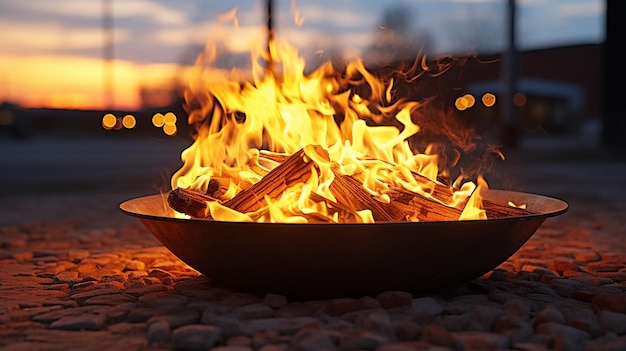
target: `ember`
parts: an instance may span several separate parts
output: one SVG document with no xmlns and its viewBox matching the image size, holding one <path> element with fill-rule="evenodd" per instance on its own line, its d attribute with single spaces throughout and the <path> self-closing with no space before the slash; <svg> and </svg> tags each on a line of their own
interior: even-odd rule
<svg viewBox="0 0 626 351">
<path fill-rule="evenodd" d="M 356 223 L 485 219 L 491 216 L 525 215 L 533 213 L 520 207 L 489 204 L 482 201 L 481 191 L 489 186 L 480 175 L 459 175 L 455 182 L 441 181 L 450 171 L 439 166 L 443 162 L 435 151 L 443 152 L 441 145 L 428 144 L 422 151 L 411 141 L 424 134 L 421 126 L 414 122 L 416 115 L 427 102 L 410 100 L 408 96 L 395 96 L 394 76 L 380 79 L 368 71 L 360 60 L 349 63 L 342 72 L 335 70 L 329 61 L 305 75 L 305 62 L 294 48 L 283 42 L 271 41 L 269 51 L 253 48 L 249 76 L 244 79 L 240 70 L 225 71 L 214 67 L 215 55 L 209 48 L 198 58 L 195 75 L 185 94 L 189 120 L 197 129 L 196 141 L 182 154 L 184 165 L 172 178 L 168 204 L 181 215 L 225 221 L 245 221 L 285 223 L 350 222 Z M 450 138 L 467 139 L 454 134 L 468 134 L 464 129 L 449 132 Z M 267 70 L 262 62 L 270 62 L 279 69 Z M 443 123 L 439 127 L 429 123 L 428 128 L 447 129 Z M 406 80 L 416 79 L 407 72 L 402 72 Z M 428 68 L 423 59 L 420 68 Z"/>
</svg>

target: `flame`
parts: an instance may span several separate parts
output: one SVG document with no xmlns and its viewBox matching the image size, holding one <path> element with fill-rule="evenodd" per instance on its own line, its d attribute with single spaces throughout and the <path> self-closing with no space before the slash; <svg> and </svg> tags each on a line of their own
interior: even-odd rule
<svg viewBox="0 0 626 351">
<path fill-rule="evenodd" d="M 295 223 L 306 223 L 312 220 L 322 220 L 335 223 L 344 221 L 330 188 L 337 176 L 347 175 L 359 180 L 364 190 L 382 203 L 390 203 L 390 187 L 398 187 L 440 202 L 433 194 L 433 187 L 415 180 L 415 173 L 439 185 L 438 177 L 446 172 L 440 168 L 440 148 L 428 145 L 421 150 L 409 142 L 425 130 L 414 121 L 424 107 L 424 102 L 395 96 L 396 80 L 379 78 L 367 70 L 361 59 L 350 62 L 341 70 L 336 70 L 329 61 L 309 73 L 305 73 L 305 61 L 294 47 L 285 42 L 274 39 L 265 45 L 251 45 L 251 70 L 236 69 L 228 70 L 217 67 L 215 50 L 209 47 L 198 57 L 195 72 L 185 93 L 188 122 L 196 127 L 195 142 L 180 154 L 184 164 L 171 178 L 171 188 L 190 188 L 205 193 L 212 178 L 229 178 L 230 185 L 217 201 L 208 202 L 210 218 L 226 221 L 249 221 Z M 277 198 L 265 197 L 261 208 L 244 214 L 222 204 L 258 181 L 279 164 L 260 156 L 265 154 L 290 155 L 303 149 L 307 158 L 315 164 L 306 180 L 290 186 Z M 461 219 L 485 219 L 485 213 L 481 208 L 481 193 L 488 185 L 480 176 L 477 185 L 460 177 L 455 181 L 456 193 L 445 205 L 462 209 Z M 370 209 L 357 211 L 358 218 L 348 220 L 365 223 L 375 222 Z M 164 116 L 157 116 L 154 125 L 168 124 Z M 321 155 L 315 147 L 325 150 L 327 156 Z M 406 220 L 416 220 L 409 213 Z"/>
</svg>

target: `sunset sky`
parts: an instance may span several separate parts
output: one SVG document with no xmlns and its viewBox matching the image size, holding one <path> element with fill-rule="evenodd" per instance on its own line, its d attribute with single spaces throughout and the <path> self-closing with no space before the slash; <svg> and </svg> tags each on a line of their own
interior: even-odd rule
<svg viewBox="0 0 626 351">
<path fill-rule="evenodd" d="M 169 86 L 174 81 L 184 82 L 184 67 L 192 64 L 199 50 L 210 37 L 216 37 L 222 46 L 234 53 L 245 53 L 250 39 L 262 35 L 265 1 L 255 0 L 213 1 L 203 0 L 3 0 L 0 4 L 0 93 L 0 102 L 7 101 L 30 107 L 57 107 L 87 109 L 105 109 L 103 45 L 103 3 L 111 1 L 113 20 L 113 60 L 114 104 L 108 108 L 131 110 L 140 109 L 139 89 L 143 86 Z M 350 56 L 360 56 L 372 42 L 373 34 L 380 29 L 382 15 L 388 8 L 401 5 L 411 20 L 409 29 L 413 33 L 426 33 L 432 42 L 429 47 L 434 55 L 444 53 L 461 53 L 473 50 L 499 50 L 504 46 L 503 20 L 506 0 L 412 0 L 383 2 L 375 0 L 297 0 L 274 0 L 277 35 L 297 46 L 305 56 L 320 52 L 339 49 Z M 601 0 L 518 0 L 518 43 L 521 50 L 581 43 L 598 43 L 604 40 L 605 3 Z M 234 20 L 224 15 L 236 7 L 237 29 L 233 28 Z M 300 23 L 296 24 L 294 19 L 297 14 Z"/>
</svg>

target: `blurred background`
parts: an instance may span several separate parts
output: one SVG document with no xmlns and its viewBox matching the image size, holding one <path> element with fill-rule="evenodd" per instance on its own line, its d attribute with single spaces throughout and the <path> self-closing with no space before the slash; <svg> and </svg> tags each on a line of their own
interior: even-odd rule
<svg viewBox="0 0 626 351">
<path fill-rule="evenodd" d="M 180 153 L 190 142 L 192 132 L 186 122 L 182 93 L 189 77 L 189 70 L 209 38 L 214 38 L 225 62 L 235 64 L 249 57 L 247 42 L 271 26 L 276 36 L 296 45 L 311 67 L 327 60 L 342 62 L 359 56 L 375 66 L 410 60 L 422 54 L 432 61 L 451 56 L 463 62 L 433 83 L 448 106 L 478 126 L 497 127 L 495 142 L 517 151 L 563 148 L 606 150 L 618 156 L 626 143 L 626 129 L 621 101 L 623 70 L 619 62 L 619 17 L 624 3 L 616 0 L 410 0 L 399 1 L 349 0 L 237 0 L 233 1 L 165 0 L 8 0 L 0 2 L 0 167 L 0 182 L 11 185 L 0 190 L 0 194 L 9 195 L 64 190 L 92 189 L 95 183 L 106 189 L 134 189 L 143 193 L 167 188 L 170 174 L 180 167 Z M 477 100 L 470 109 L 454 102 L 468 93 Z"/>
</svg>

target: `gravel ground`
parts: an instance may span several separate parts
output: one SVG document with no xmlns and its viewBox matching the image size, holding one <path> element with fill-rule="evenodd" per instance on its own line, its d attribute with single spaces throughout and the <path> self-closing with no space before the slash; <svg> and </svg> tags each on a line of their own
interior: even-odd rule
<svg viewBox="0 0 626 351">
<path fill-rule="evenodd" d="M 169 173 L 177 168 L 183 140 L 37 140 L 23 141 L 0 140 L 0 182 L 6 186 L 0 198 L 0 350 L 208 350 L 234 351 L 323 350 L 626 350 L 626 202 L 626 162 L 606 156 L 601 150 L 556 149 L 526 150 L 511 155 L 509 173 L 515 177 L 517 190 L 558 197 L 570 203 L 568 213 L 548 220 L 520 250 L 500 266 L 478 278 L 453 289 L 422 294 L 393 290 L 376 295 L 309 301 L 290 301 L 287 297 L 271 293 L 257 295 L 221 288 L 174 257 L 136 220 L 120 213 L 117 204 L 129 198 L 154 193 L 163 188 Z"/>
</svg>

